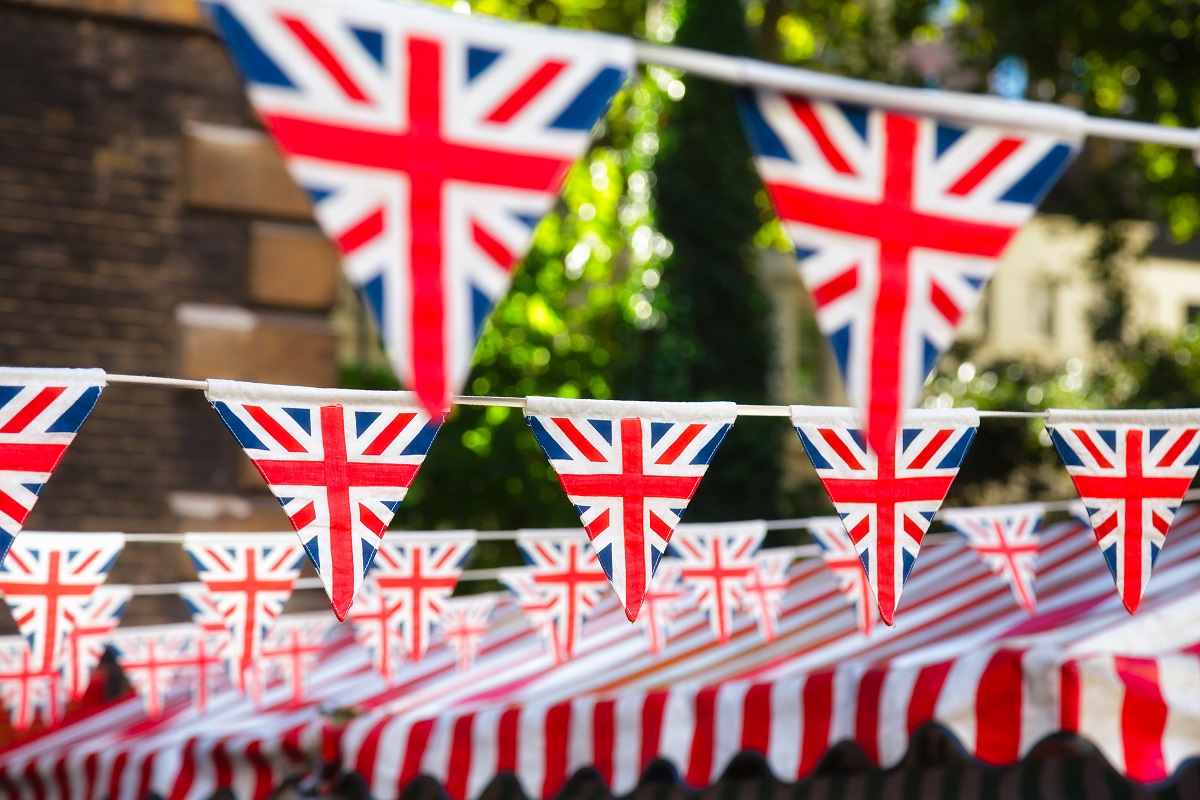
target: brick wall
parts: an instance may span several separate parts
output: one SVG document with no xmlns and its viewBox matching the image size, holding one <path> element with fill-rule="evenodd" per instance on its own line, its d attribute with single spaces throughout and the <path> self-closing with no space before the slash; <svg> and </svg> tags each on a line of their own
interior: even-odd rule
<svg viewBox="0 0 1200 800">
<path fill-rule="evenodd" d="M 312 226 L 307 203 L 260 132 L 227 57 L 187 0 L 0 0 L 0 174 L 0 365 L 104 368 L 110 372 L 332 385 L 336 378 L 334 338 L 327 314 L 334 300 L 336 264 L 328 247 Z M 241 454 L 199 392 L 110 384 L 28 520 L 27 529 L 155 531 L 215 528 L 284 528 L 288 524 L 271 498 L 248 490 Z M 193 578 L 177 547 L 130 546 L 112 579 L 139 583 Z"/>
</svg>

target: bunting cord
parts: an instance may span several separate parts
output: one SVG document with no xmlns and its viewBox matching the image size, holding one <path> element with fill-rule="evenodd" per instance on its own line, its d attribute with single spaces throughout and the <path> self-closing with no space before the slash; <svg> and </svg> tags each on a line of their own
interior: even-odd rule
<svg viewBox="0 0 1200 800">
<path fill-rule="evenodd" d="M 1022 107 L 1039 106 L 1064 117 L 1068 114 L 1080 121 L 1082 130 L 1087 136 L 1175 147 L 1191 151 L 1200 164 L 1200 128 L 1183 128 L 1136 121 L 1083 115 L 1065 107 L 1022 100 L 1005 100 L 994 96 L 895 86 L 683 47 L 634 41 L 634 49 L 638 61 L 740 86 L 757 86 L 839 101 L 884 107 L 903 112 L 949 117 L 994 124 L 1016 121 L 1024 124 L 1021 113 Z"/>
</svg>

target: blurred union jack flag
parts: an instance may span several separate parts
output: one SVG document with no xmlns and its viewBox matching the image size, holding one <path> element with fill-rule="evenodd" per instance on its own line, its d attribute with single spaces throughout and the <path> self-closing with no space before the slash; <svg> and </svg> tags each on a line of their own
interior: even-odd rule
<svg viewBox="0 0 1200 800">
<path fill-rule="evenodd" d="M 183 702 L 182 695 L 190 695 L 201 711 L 206 707 L 210 672 L 221 665 L 218 656 L 205 648 L 206 635 L 191 623 L 175 624 L 118 629 L 113 636 L 112 642 L 120 669 L 141 700 L 146 713 L 151 718 L 159 717 L 173 700 Z"/>
<path fill-rule="evenodd" d="M 675 529 L 715 453 L 737 414 L 733 403 L 638 403 L 530 398 L 526 402 L 527 421 L 579 515 L 602 566 L 623 605 L 629 621 L 636 621 L 647 587 Z"/>
<path fill-rule="evenodd" d="M 19 731 L 28 731 L 39 718 L 45 727 L 51 727 L 60 720 L 65 709 L 63 700 L 59 673 L 53 669 L 37 665 L 24 636 L 6 636 L 0 638 L 0 698 L 8 709 L 13 728 Z"/>
<path fill-rule="evenodd" d="M 193 624 L 197 630 L 195 642 L 195 659 L 197 663 L 194 679 L 190 681 L 195 705 L 202 711 L 206 708 L 209 695 L 214 686 L 229 684 L 229 650 L 232 646 L 232 635 L 223 612 L 217 607 L 211 594 L 203 583 L 179 584 L 178 592 L 191 614 Z M 255 690 L 259 687 L 254 684 L 250 689 Z"/>
<path fill-rule="evenodd" d="M 789 587 L 788 571 L 795 557 L 789 548 L 760 551 L 754 558 L 754 566 L 745 579 L 741 592 L 740 607 L 756 621 L 760 634 L 765 642 L 772 642 L 776 638 L 784 595 Z"/>
<path fill-rule="evenodd" d="M 330 391 L 211 380 L 208 384 L 208 398 L 284 507 L 327 591 L 338 619 L 343 621 L 386 530 L 428 452 L 442 419 L 432 420 L 409 395 L 393 392 Z"/>
<path fill-rule="evenodd" d="M 461 671 L 467 671 L 472 668 L 481 648 L 482 642 L 487 630 L 490 617 L 495 605 L 495 597 L 491 595 L 477 595 L 445 599 L 440 604 L 440 628 L 447 646 L 455 656 Z"/>
<path fill-rule="evenodd" d="M 60 671 L 64 688 L 72 700 L 82 699 L 89 685 L 94 670 L 106 650 L 113 632 L 120 623 L 121 616 L 132 595 L 132 588 L 128 586 L 99 586 L 94 592 L 90 600 L 74 618 L 73 628 L 65 643 L 65 651 L 60 661 Z"/>
<path fill-rule="evenodd" d="M 1036 609 L 1034 583 L 1038 551 L 1037 532 L 1044 514 L 1044 507 L 1038 502 L 990 508 L 942 510 L 938 518 L 962 536 L 970 548 L 980 556 L 985 565 L 1008 585 L 1018 603 L 1032 614 Z"/>
<path fill-rule="evenodd" d="M 796 250 L 805 283 L 813 295 L 818 324 L 836 354 L 851 402 L 859 411 L 867 440 L 876 452 L 888 451 L 903 408 L 917 406 L 925 378 L 975 305 L 1009 240 L 1032 216 L 1038 204 L 1072 158 L 1082 136 L 1078 113 L 1052 108 L 1030 110 L 1038 127 L 1020 130 L 986 124 L 965 125 L 816 100 L 760 89 L 742 93 L 741 112 L 760 174 Z M 974 108 L 992 106 L 986 114 L 997 123 L 1007 119 L 1003 106 L 981 98 Z"/>
<path fill-rule="evenodd" d="M 499 579 L 513 592 L 531 624 L 545 639 L 559 664 L 569 659 L 581 637 L 582 622 L 603 597 L 608 579 L 595 554 L 573 531 L 548 531 L 518 533 L 517 542 L 528 567 L 503 570 Z"/>
<path fill-rule="evenodd" d="M 237 689 L 245 689 L 253 665 L 261 658 L 263 640 L 273 627 L 292 591 L 303 557 L 301 550 L 289 536 L 277 534 L 240 534 L 230 537 L 208 534 L 190 534 L 185 537 L 184 548 L 191 558 L 208 592 L 212 606 L 224 617 L 231 636 L 226 654 L 230 677 Z"/>
<path fill-rule="evenodd" d="M 107 380 L 102 370 L 0 368 L 0 565 L 23 526 L 42 489 L 93 408 Z"/>
<path fill-rule="evenodd" d="M 978 428 L 978 413 L 973 409 L 907 411 L 905 424 L 892 449 L 878 458 L 867 445 L 851 409 L 792 406 L 792 419 L 803 445 L 853 543 L 878 604 L 881 619 L 890 626 L 904 585 L 917 557 L 922 538 L 947 493 Z"/>
<path fill-rule="evenodd" d="M 695 605 L 691 589 L 682 581 L 681 566 L 678 558 L 666 557 L 660 561 L 654 580 L 647 588 L 644 597 L 642 611 L 639 616 L 646 645 L 651 654 L 659 655 L 665 647 L 670 625 L 683 613 Z"/>
<path fill-rule="evenodd" d="M 432 414 L 444 412 L 469 372 L 477 336 L 492 307 L 507 291 L 516 262 L 524 257 L 538 222 L 552 207 L 570 166 L 585 153 L 592 130 L 633 63 L 632 47 L 622 39 L 449 15 L 448 11 L 380 0 L 222 0 L 207 3 L 212 18 L 248 85 L 250 99 L 284 154 L 292 175 L 311 197 L 318 222 L 341 253 L 346 273 L 376 320 L 401 383 L 415 391 Z"/>
<path fill-rule="evenodd" d="M 734 609 L 743 608 L 747 584 L 756 568 L 755 556 L 766 533 L 765 523 L 758 521 L 733 523 L 685 525 L 679 529 L 670 549 L 678 557 L 682 579 L 690 588 L 698 606 L 708 617 L 710 628 L 718 642 L 727 644 L 732 634 Z"/>
<path fill-rule="evenodd" d="M 366 580 L 371 592 L 367 606 L 360 614 L 355 608 L 351 618 L 378 671 L 389 680 L 394 678 L 405 654 L 414 662 L 423 657 L 428 647 L 434 624 L 439 621 L 443 604 L 453 593 L 463 566 L 474 544 L 474 534 L 467 532 L 440 532 L 426 539 L 418 535 L 402 534 L 397 540 L 384 543 Z"/>
<path fill-rule="evenodd" d="M 28 642 L 34 667 L 47 670 L 60 668 L 68 639 L 77 621 L 83 618 L 96 590 L 103 582 L 124 545 L 124 537 L 117 533 L 60 533 L 28 532 L 12 545 L 7 560 L 0 566 L 0 589 L 22 634 Z"/>
<path fill-rule="evenodd" d="M 1123 602 L 1130 614 L 1137 610 L 1175 514 L 1200 465 L 1200 412 L 1193 410 L 1135 411 L 1073 411 L 1053 410 L 1047 416 L 1046 426 L 1086 508 L 1098 543 Z"/>
<path fill-rule="evenodd" d="M 264 640 L 261 659 L 256 664 L 256 681 L 261 687 L 278 681 L 287 688 L 293 701 L 303 701 L 306 678 L 318 663 L 326 642 L 338 621 L 326 611 L 282 615 Z"/>
<path fill-rule="evenodd" d="M 858 554 L 840 518 L 831 517 L 809 520 L 806 529 L 820 549 L 822 561 L 832 574 L 838 587 L 852 607 L 858 629 L 864 635 L 869 635 L 878 617 L 878 611 L 871 588 Z"/>
</svg>

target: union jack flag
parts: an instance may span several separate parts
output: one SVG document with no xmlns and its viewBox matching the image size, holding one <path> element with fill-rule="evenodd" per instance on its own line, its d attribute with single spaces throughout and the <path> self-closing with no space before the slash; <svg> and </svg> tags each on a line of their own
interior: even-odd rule
<svg viewBox="0 0 1200 800">
<path fill-rule="evenodd" d="M 41 491 L 94 406 L 107 380 L 102 370 L 0 368 L 0 566 L 21 530 Z"/>
<path fill-rule="evenodd" d="M 281 503 L 325 587 L 339 620 L 344 620 L 388 526 L 428 452 L 442 419 L 432 420 L 410 396 L 393 392 L 330 391 L 210 380 L 208 384 L 208 398 Z"/>
<path fill-rule="evenodd" d="M 305 678 L 317 664 L 330 633 L 338 622 L 326 611 L 298 614 L 283 614 L 263 642 L 261 659 L 256 664 L 256 680 L 260 685 L 280 681 L 288 688 L 293 701 L 301 701 L 304 697 Z"/>
<path fill-rule="evenodd" d="M 374 669 L 389 683 L 395 683 L 406 660 L 406 651 L 401 632 L 393 623 L 391 611 L 374 581 L 368 578 L 364 583 L 355 604 L 350 611 L 349 617 L 356 640 L 367 651 Z"/>
<path fill-rule="evenodd" d="M 515 595 L 531 624 L 543 636 L 559 665 L 570 658 L 580 638 L 583 619 L 593 610 L 603 595 L 608 579 L 594 552 L 571 531 L 543 531 L 518 533 L 517 542 L 528 567 L 501 571 L 499 578 Z"/>
<path fill-rule="evenodd" d="M 441 602 L 440 629 L 447 646 L 455 656 L 460 670 L 468 671 L 472 668 L 480 650 L 484 636 L 487 632 L 489 619 L 495 606 L 495 597 L 491 595 L 477 595 L 445 599 Z"/>
<path fill-rule="evenodd" d="M 776 637 L 784 594 L 789 587 L 788 572 L 795 556 L 789 549 L 760 551 L 754 558 L 754 567 L 746 577 L 740 600 L 740 608 L 756 621 L 761 637 L 767 642 L 772 642 Z"/>
<path fill-rule="evenodd" d="M 193 624 L 197 630 L 195 653 L 198 664 L 190 682 L 196 706 L 202 710 L 206 708 L 209 695 L 215 687 L 229 682 L 229 651 L 232 646 L 232 635 L 224 615 L 215 603 L 207 587 L 201 583 L 179 584 L 178 592 L 191 614 Z M 258 690 L 258 683 L 249 685 L 252 693 Z"/>
<path fill-rule="evenodd" d="M 22 634 L 28 640 L 33 664 L 40 670 L 57 670 L 61 665 L 67 639 L 90 602 L 97 587 L 103 583 L 113 563 L 123 548 L 124 538 L 120 533 L 58 533 L 28 532 L 13 544 L 5 561 L 0 567 L 0 589 Z"/>
<path fill-rule="evenodd" d="M 683 582 L 679 558 L 667 557 L 660 561 L 653 583 L 648 586 L 643 600 L 643 610 L 639 617 L 647 647 L 651 654 L 658 655 L 664 649 L 670 626 L 686 608 L 694 607 L 694 599 L 688 586 Z"/>
<path fill-rule="evenodd" d="M 989 113 L 1003 128 L 985 124 L 966 125 L 805 98 L 760 88 L 742 93 L 741 112 L 761 177 L 796 250 L 803 278 L 813 296 L 818 324 L 836 354 L 851 403 L 859 410 L 867 441 L 876 452 L 888 452 L 904 408 L 918 405 L 925 379 L 975 304 L 1010 239 L 1031 217 L 1041 199 L 1069 163 L 1081 139 L 1080 115 L 1060 109 L 1032 110 L 1040 129 L 1010 129 L 999 105 Z"/>
<path fill-rule="evenodd" d="M 37 666 L 37 660 L 31 653 L 27 642 L 23 636 L 0 637 L 0 696 L 8 710 L 13 728 L 19 731 L 28 731 L 39 718 L 46 728 L 58 722 L 65 710 L 59 674 L 56 670 L 43 666 Z"/>
<path fill-rule="evenodd" d="M 318 222 L 341 253 L 345 270 L 378 324 L 392 364 L 403 384 L 415 391 L 431 414 L 444 412 L 469 373 L 476 338 L 493 306 L 510 286 L 512 270 L 528 249 L 537 223 L 552 207 L 570 166 L 586 151 L 592 130 L 633 64 L 631 43 L 621 39 L 454 16 L 442 10 L 375 0 L 223 0 L 207 3 L 211 16 L 249 86 L 249 97 L 284 154 L 292 175 L 311 197 Z"/>
<path fill-rule="evenodd" d="M 806 527 L 814 542 L 820 547 L 823 563 L 830 571 L 853 610 L 857 626 L 864 636 L 869 635 L 879 617 L 876 603 L 868 580 L 858 554 L 839 516 L 809 520 Z"/>
<path fill-rule="evenodd" d="M 236 687 L 244 691 L 250 668 L 261 657 L 263 640 L 274 625 L 291 592 L 303 558 L 300 548 L 285 534 L 239 534 L 233 537 L 209 534 L 187 534 L 184 545 L 210 595 L 211 603 L 224 618 L 231 637 L 225 654 L 230 677 Z"/>
<path fill-rule="evenodd" d="M 90 600 L 74 620 L 73 629 L 67 639 L 60 669 L 63 686 L 72 700 L 79 700 L 83 697 L 90 683 L 93 671 L 105 652 L 113 632 L 119 624 L 122 614 L 132 595 L 131 586 L 99 586 L 94 592 Z"/>
<path fill-rule="evenodd" d="M 220 663 L 217 655 L 204 649 L 205 634 L 191 623 L 174 624 L 117 629 L 112 639 L 118 665 L 141 700 L 147 716 L 156 718 L 162 715 L 169 703 L 179 700 L 181 695 L 195 692 L 194 701 L 202 711 L 207 701 L 208 677 L 213 667 Z"/>
<path fill-rule="evenodd" d="M 1031 614 L 1035 612 L 1036 600 L 1034 589 L 1038 543 L 1034 534 L 1038 531 L 1045 508 L 1039 503 L 1028 503 L 991 508 L 943 510 L 938 518 L 962 536 L 970 548 L 978 554 L 985 565 L 1008 585 L 1018 603 Z"/>
<path fill-rule="evenodd" d="M 853 410 L 792 406 L 792 419 L 805 449 L 858 552 L 863 569 L 877 601 L 881 619 L 890 627 L 904 584 L 916 560 L 923 537 L 953 481 L 978 428 L 978 413 L 973 409 L 909 410 L 900 436 L 896 437 L 892 447 L 877 458 L 858 428 Z"/>
<path fill-rule="evenodd" d="M 361 630 L 360 639 L 370 651 L 377 670 L 387 679 L 392 680 L 405 654 L 415 662 L 426 653 L 435 622 L 439 619 L 443 602 L 452 595 L 475 538 L 471 532 L 440 532 L 434 537 L 424 538 L 404 533 L 401 540 L 384 543 L 366 580 L 372 591 L 368 607 L 361 613 L 351 613 L 357 631 Z"/>
<path fill-rule="evenodd" d="M 699 608 L 706 614 L 714 637 L 722 644 L 728 643 L 732 632 L 733 611 L 741 607 L 748 582 L 756 567 L 754 557 L 766 533 L 765 523 L 759 521 L 733 523 L 685 525 L 681 527 L 672 543 L 672 553 L 679 557 L 682 580 L 690 586 Z"/>
<path fill-rule="evenodd" d="M 526 402 L 526 419 L 578 513 L 600 562 L 631 621 L 635 621 L 655 569 L 719 445 L 736 417 L 736 406 L 731 403 L 632 403 L 531 397 Z"/>
<path fill-rule="evenodd" d="M 1088 512 L 1095 536 L 1125 606 L 1131 614 L 1137 610 L 1175 514 L 1200 465 L 1200 411 L 1049 411 L 1046 426 Z"/>
</svg>

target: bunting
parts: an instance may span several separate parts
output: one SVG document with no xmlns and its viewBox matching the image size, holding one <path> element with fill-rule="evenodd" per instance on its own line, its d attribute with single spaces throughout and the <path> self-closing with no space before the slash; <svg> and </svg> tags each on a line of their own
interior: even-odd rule
<svg viewBox="0 0 1200 800">
<path fill-rule="evenodd" d="M 1047 414 L 1046 426 L 1088 512 L 1095 537 L 1126 609 L 1133 614 L 1139 607 L 1155 563 L 1165 543 L 1168 530 L 1200 464 L 1200 410 L 1118 411 L 1074 411 L 1051 409 Z"/>
<path fill-rule="evenodd" d="M 0 566 L 20 532 L 40 493 L 95 405 L 106 382 L 105 372 L 95 369 L 24 369 L 0 367 Z"/>
<path fill-rule="evenodd" d="M 82 699 L 91 681 L 92 674 L 106 650 L 110 640 L 132 595 L 133 589 L 129 586 L 102 586 L 95 590 L 90 600 L 83 606 L 65 643 L 65 651 L 60 663 L 62 685 L 71 700 Z"/>
<path fill-rule="evenodd" d="M 942 510 L 938 518 L 964 538 L 967 544 L 980 558 L 985 565 L 1008 585 L 1019 605 L 1031 614 L 1036 610 L 1034 584 L 1038 551 L 1037 533 L 1044 513 L 1044 507 L 1039 503 L 1028 503 L 990 508 Z"/>
<path fill-rule="evenodd" d="M 820 555 L 825 567 L 829 570 L 853 612 L 857 627 L 864 636 L 870 635 L 875 623 L 879 618 L 878 610 L 870 585 L 856 549 L 839 517 L 829 517 L 809 520 L 806 526 L 808 532 L 820 549 Z"/>
<path fill-rule="evenodd" d="M 209 380 L 207 397 L 283 506 L 323 584 L 339 620 L 344 620 L 387 528 L 425 458 L 442 420 L 432 420 L 409 394 L 392 392 L 336 391 Z"/>
<path fill-rule="evenodd" d="M 199 711 L 207 707 L 207 692 L 211 671 L 220 668 L 221 658 L 205 648 L 205 635 L 192 623 L 142 626 L 115 631 L 111 643 L 115 651 L 118 665 L 140 699 L 147 715 L 152 718 L 160 717 L 174 698 L 177 702 L 181 695 L 190 694 Z"/>
<path fill-rule="evenodd" d="M 356 603 L 351 607 L 348 619 L 359 644 L 367 653 L 376 672 L 390 684 L 397 682 L 399 671 L 405 663 L 407 653 L 399 626 L 394 624 L 392 609 L 387 605 L 377 584 L 368 576 L 360 591 Z"/>
<path fill-rule="evenodd" d="M 765 88 L 741 91 L 740 109 L 758 169 L 799 258 L 801 274 L 813 297 L 817 322 L 833 349 L 868 443 L 877 452 L 889 451 L 904 408 L 918 405 L 925 379 L 975 305 L 1010 239 L 1032 216 L 1041 200 L 1070 161 L 1082 140 L 1081 115 L 1066 110 L 1023 103 L 1020 128 L 1012 127 L 1005 102 L 973 97 L 974 110 L 984 109 L 998 124 L 966 124 L 790 95 Z"/>
<path fill-rule="evenodd" d="M 180 584 L 179 595 L 191 613 L 192 621 L 198 632 L 195 644 L 196 669 L 191 684 L 195 704 L 202 710 L 206 708 L 209 695 L 215 686 L 229 679 L 227 664 L 232 643 L 232 635 L 224 615 L 217 607 L 211 594 L 203 583 Z M 259 684 L 251 684 L 251 690 L 257 690 Z"/>
<path fill-rule="evenodd" d="M 603 568 L 624 607 L 629 621 L 636 621 L 648 585 L 677 525 L 723 438 L 737 416 L 733 403 L 646 403 L 555 399 L 532 397 L 526 401 L 526 419 L 578 513 Z"/>
<path fill-rule="evenodd" d="M 28 642 L 33 665 L 36 670 L 56 670 L 61 667 L 67 640 L 79 619 L 83 617 L 97 587 L 102 584 L 124 545 L 124 537 L 118 533 L 62 533 L 28 532 L 13 544 L 0 570 L 0 590 L 21 633 Z"/>
<path fill-rule="evenodd" d="M 652 655 L 658 656 L 665 646 L 670 626 L 685 609 L 692 606 L 692 592 L 682 579 L 681 567 L 678 558 L 667 557 L 660 561 L 654 582 L 647 588 L 643 603 L 643 610 L 639 618 L 647 648 Z"/>
<path fill-rule="evenodd" d="M 472 669 L 480 651 L 490 618 L 495 606 L 495 596 L 485 594 L 452 598 L 441 601 L 440 628 L 446 644 L 455 657 L 460 671 L 466 672 Z"/>
<path fill-rule="evenodd" d="M 512 591 L 533 627 L 540 632 L 559 665 L 569 659 L 581 637 L 582 621 L 595 607 L 603 595 L 608 578 L 594 552 L 571 531 L 519 532 L 517 543 L 528 566 L 522 570 L 518 568 L 502 570 L 499 579 Z"/>
<path fill-rule="evenodd" d="M 740 600 L 740 608 L 756 621 L 760 635 L 766 643 L 775 640 L 784 596 L 789 586 L 788 573 L 795 555 L 788 549 L 761 550 L 754 558 L 754 565 L 747 576 Z"/>
<path fill-rule="evenodd" d="M 426 537 L 405 533 L 397 540 L 384 543 L 367 578 L 373 590 L 368 606 L 362 614 L 352 614 L 352 621 L 371 654 L 377 670 L 390 680 L 406 654 L 413 661 L 421 660 L 427 650 L 434 624 L 440 619 L 442 603 L 452 595 L 465 562 L 474 544 L 474 534 L 470 532 L 440 532 Z"/>
<path fill-rule="evenodd" d="M 60 720 L 65 709 L 61 690 L 60 677 L 57 671 L 39 662 L 31 651 L 24 636 L 0 636 L 0 697 L 9 713 L 12 727 L 19 731 L 27 731 L 40 719 L 44 726 L 50 727 Z"/>
<path fill-rule="evenodd" d="M 452 15 L 449 11 L 381 0 L 226 0 L 206 3 L 216 27 L 248 85 L 249 96 L 298 183 L 308 191 L 318 222 L 340 252 L 346 273 L 377 322 L 391 362 L 402 383 L 415 392 L 432 415 L 445 412 L 468 376 L 476 339 L 494 304 L 507 292 L 514 267 L 530 247 L 536 223 L 551 209 L 571 165 L 585 154 L 591 132 L 633 64 L 633 44 L 625 39 Z"/>
<path fill-rule="evenodd" d="M 247 685 L 247 679 L 254 680 L 251 668 L 262 657 L 262 642 L 270 631 L 290 595 L 303 558 L 302 550 L 285 534 L 187 534 L 184 546 L 210 595 L 212 605 L 224 617 L 231 636 L 225 659 L 231 680 L 238 689 L 256 688 L 256 684 Z"/>
<path fill-rule="evenodd" d="M 881 619 L 890 627 L 904 584 L 915 563 L 923 537 L 953 481 L 978 428 L 979 418 L 976 409 L 909 410 L 901 435 L 894 439 L 894 446 L 879 457 L 868 446 L 851 409 L 792 406 L 792 420 L 804 446 L 859 555 L 863 568 L 878 605 Z"/>
<path fill-rule="evenodd" d="M 679 530 L 672 544 L 672 553 L 680 559 L 681 577 L 690 587 L 700 610 L 706 614 L 713 636 L 722 644 L 728 643 L 732 634 L 733 612 L 742 606 L 747 584 L 756 567 L 754 556 L 766 535 L 766 524 L 761 521 L 686 525 Z"/>
<path fill-rule="evenodd" d="M 256 679 L 264 686 L 278 681 L 287 689 L 293 702 L 304 700 L 306 680 L 316 666 L 326 642 L 338 621 L 326 611 L 297 614 L 282 614 L 263 641 L 262 654 L 256 665 Z"/>
</svg>

